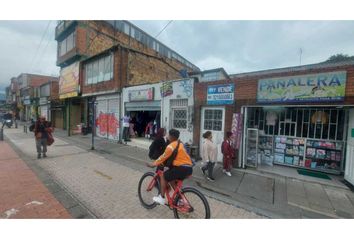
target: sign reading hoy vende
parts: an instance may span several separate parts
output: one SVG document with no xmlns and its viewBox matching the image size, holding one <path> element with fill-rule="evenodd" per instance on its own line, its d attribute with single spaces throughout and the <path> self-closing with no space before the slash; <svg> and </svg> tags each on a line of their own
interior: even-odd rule
<svg viewBox="0 0 354 240">
<path fill-rule="evenodd" d="M 207 93 L 207 104 L 215 105 L 232 104 L 234 100 L 234 84 L 225 84 L 223 85 L 218 85 L 208 86 Z"/>
<path fill-rule="evenodd" d="M 289 102 L 313 102 L 336 101 L 344 101 L 346 82 L 346 71 L 339 71 L 337 72 L 333 72 L 286 77 L 266 79 L 261 79 L 258 81 L 257 102 L 264 103 Z"/>
</svg>

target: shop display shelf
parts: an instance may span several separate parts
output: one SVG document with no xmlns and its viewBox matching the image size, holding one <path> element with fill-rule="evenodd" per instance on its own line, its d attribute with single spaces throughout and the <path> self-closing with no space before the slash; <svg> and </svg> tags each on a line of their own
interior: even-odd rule
<svg viewBox="0 0 354 240">
<path fill-rule="evenodd" d="M 306 158 L 314 159 L 317 160 L 332 161 L 336 162 L 340 162 L 343 160 L 339 160 L 327 159 L 321 158 L 309 156 L 306 156 Z"/>
</svg>

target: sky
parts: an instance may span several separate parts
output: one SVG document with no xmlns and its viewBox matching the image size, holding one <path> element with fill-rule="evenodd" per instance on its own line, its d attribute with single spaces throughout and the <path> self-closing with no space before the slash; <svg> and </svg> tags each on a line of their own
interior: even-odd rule
<svg viewBox="0 0 354 240">
<path fill-rule="evenodd" d="M 300 55 L 301 57 L 301 65 L 324 61 L 334 54 L 340 53 L 354 55 L 354 30 L 354 21 L 215 21 L 191 21 L 173 20 L 157 38 L 161 42 L 177 52 L 202 70 L 223 67 L 229 74 L 300 65 Z M 54 37 L 56 21 L 32 21 L 0 21 L 0 91 L 9 85 L 10 78 L 15 77 L 24 72 L 58 76 L 60 69 L 55 65 L 56 59 L 57 44 Z M 146 21 L 138 20 L 132 22 L 147 33 L 154 37 L 168 24 L 169 20 L 154 21 L 150 20 Z"/>
</svg>

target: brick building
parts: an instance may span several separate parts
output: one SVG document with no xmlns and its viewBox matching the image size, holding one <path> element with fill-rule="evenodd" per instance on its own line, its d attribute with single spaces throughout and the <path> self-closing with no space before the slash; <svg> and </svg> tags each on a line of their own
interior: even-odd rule
<svg viewBox="0 0 354 240">
<path fill-rule="evenodd" d="M 354 118 L 353 114 L 354 94 L 354 61 L 337 63 L 324 63 L 230 75 L 230 79 L 218 81 L 197 83 L 195 89 L 195 123 L 194 142 L 200 141 L 203 131 L 212 130 L 214 134 L 224 135 L 227 131 L 233 131 L 237 150 L 237 158 L 234 165 L 240 167 L 249 167 L 282 171 L 284 166 L 300 169 L 304 168 L 326 173 L 339 174 L 343 173 L 353 180 L 354 172 L 353 130 Z M 219 145 L 222 138 L 215 139 Z"/>
<path fill-rule="evenodd" d="M 39 99 L 38 114 L 42 116 L 46 117 L 47 120 L 52 122 L 52 126 L 55 127 L 61 128 L 63 127 L 62 120 L 63 118 L 60 110 L 57 114 L 59 95 L 59 80 L 57 77 L 56 79 L 52 79 L 48 82 L 43 84 L 39 87 Z"/>
<path fill-rule="evenodd" d="M 25 73 L 21 73 L 17 78 L 12 78 L 10 88 L 11 89 L 13 109 L 20 120 L 27 121 L 32 118 L 36 119 L 38 115 L 39 93 L 39 87 L 43 84 L 52 81 L 58 81 L 58 78 L 55 77 L 42 75 Z"/>
<path fill-rule="evenodd" d="M 61 80 L 59 85 L 60 99 L 65 100 L 65 107 L 66 122 L 71 122 L 68 126 L 68 133 L 81 123 L 85 123 L 88 129 L 92 128 L 93 111 L 89 103 L 97 101 L 97 114 L 112 115 L 118 121 L 122 113 L 119 108 L 120 94 L 123 87 L 152 83 L 156 83 L 167 80 L 180 78 L 181 72 L 189 72 L 199 70 L 195 66 L 157 40 L 153 38 L 137 27 L 127 21 L 60 21 L 56 29 L 56 39 L 58 43 L 58 50 L 57 65 L 61 67 Z M 109 136 L 107 128 L 105 137 L 109 138 L 118 139 L 119 135 Z M 119 127 L 119 122 L 114 126 Z M 80 95 L 85 98 L 78 98 Z"/>
</svg>

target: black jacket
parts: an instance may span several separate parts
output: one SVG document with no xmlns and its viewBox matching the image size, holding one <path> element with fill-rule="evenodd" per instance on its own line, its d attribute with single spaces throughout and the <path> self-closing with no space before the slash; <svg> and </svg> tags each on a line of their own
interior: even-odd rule
<svg viewBox="0 0 354 240">
<path fill-rule="evenodd" d="M 149 157 L 154 160 L 155 160 L 161 156 L 164 152 L 166 147 L 167 146 L 165 141 L 164 138 L 158 138 L 160 139 L 155 139 L 152 143 L 149 148 Z"/>
</svg>

